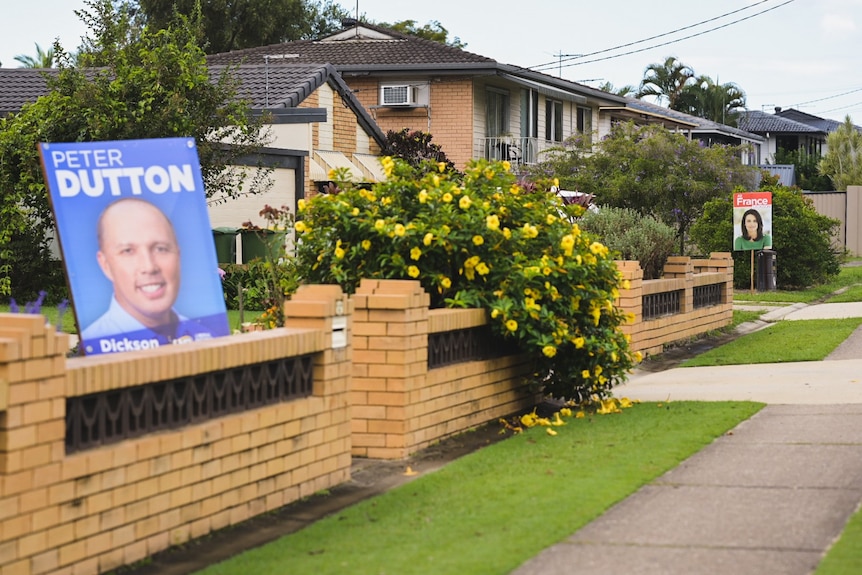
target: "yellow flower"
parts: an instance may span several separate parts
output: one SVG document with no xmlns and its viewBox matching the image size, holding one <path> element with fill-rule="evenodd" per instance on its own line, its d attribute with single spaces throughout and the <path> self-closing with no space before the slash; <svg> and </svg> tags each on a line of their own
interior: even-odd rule
<svg viewBox="0 0 862 575">
<path fill-rule="evenodd" d="M 605 415 L 606 414 L 619 413 L 620 411 L 614 398 L 610 398 L 601 400 L 600 406 L 595 413 Z"/>
<path fill-rule="evenodd" d="M 413 247 L 410 252 L 410 256 L 412 260 L 419 260 L 422 254 L 421 248 L 417 247 Z"/>
<path fill-rule="evenodd" d="M 418 196 L 419 202 L 424 204 L 425 203 L 426 203 L 428 198 L 428 194 L 427 190 L 423 189 L 419 192 Z"/>
<path fill-rule="evenodd" d="M 353 216 L 358 216 L 360 211 L 359 208 L 355 207 L 354 207 L 351 212 Z"/>
<path fill-rule="evenodd" d="M 603 256 L 608 254 L 608 248 L 602 244 L 598 242 L 593 242 L 590 246 L 590 250 L 593 254 L 597 255 L 601 255 Z"/>
<path fill-rule="evenodd" d="M 557 431 L 549 427 L 546 429 L 546 433 L 551 436 L 555 436 L 558 434 Z"/>
<path fill-rule="evenodd" d="M 491 317 L 492 319 L 496 319 L 502 313 L 499 309 L 495 308 L 491 310 Z"/>
<path fill-rule="evenodd" d="M 301 221 L 297 222 L 296 222 L 294 227 L 296 231 L 300 233 L 304 233 L 308 229 L 305 223 Z"/>
<path fill-rule="evenodd" d="M 567 417 L 572 417 L 573 414 L 571 409 L 567 407 L 562 407 L 559 412 L 562 416 Z"/>
<path fill-rule="evenodd" d="M 472 200 L 467 195 L 463 195 L 459 201 L 459 207 L 464 210 L 466 210 L 471 206 L 472 202 Z"/>
<path fill-rule="evenodd" d="M 508 331 L 513 332 L 517 330 L 518 328 L 518 322 L 513 319 L 511 319 L 506 321 L 505 326 Z"/>
<path fill-rule="evenodd" d="M 366 239 L 361 241 L 361 246 L 362 248 L 367 251 L 371 248 L 371 244 L 370 240 Z"/>
<path fill-rule="evenodd" d="M 443 194 L 442 199 L 445 203 L 450 203 L 453 199 L 453 197 L 451 193 L 447 192 Z"/>
<path fill-rule="evenodd" d="M 479 246 L 483 244 L 484 242 L 484 238 L 480 235 L 474 235 L 471 241 L 475 244 L 473 245 Z"/>
<path fill-rule="evenodd" d="M 523 227 L 523 234 L 525 238 L 530 239 L 534 238 L 538 236 L 538 231 L 536 227 L 526 222 Z"/>
<path fill-rule="evenodd" d="M 509 171 L 511 170 L 511 165 L 509 161 L 505 160 L 502 163 L 503 169 L 508 172 Z"/>
<path fill-rule="evenodd" d="M 542 348 L 542 353 L 546 356 L 550 358 L 555 356 L 557 352 L 557 348 L 551 345 L 547 345 Z"/>
<path fill-rule="evenodd" d="M 509 228 L 504 228 L 503 230 L 503 234 L 506 239 L 510 239 L 511 237 L 511 232 Z"/>
<path fill-rule="evenodd" d="M 582 378 L 585 379 L 589 379 L 591 374 L 589 370 L 583 370 L 581 374 Z"/>
<path fill-rule="evenodd" d="M 480 262 L 476 267 L 476 272 L 480 274 L 481 275 L 486 275 L 491 271 L 488 267 L 485 262 Z"/>
<path fill-rule="evenodd" d="M 633 407 L 633 403 L 629 398 L 625 397 L 619 399 L 619 406 L 622 408 L 629 408 Z"/>
<path fill-rule="evenodd" d="M 441 173 L 445 171 L 447 164 L 444 162 L 438 162 L 437 166 L 439 171 Z"/>
<path fill-rule="evenodd" d="M 552 270 L 550 267 L 546 266 L 542 269 L 542 273 L 547 276 L 548 274 L 549 276 L 552 272 Z"/>
<path fill-rule="evenodd" d="M 306 206 L 306 200 L 304 199 L 299 199 L 297 203 L 298 209 L 300 212 L 305 210 Z"/>
<path fill-rule="evenodd" d="M 334 255 L 336 259 L 342 259 L 345 255 L 345 250 L 339 246 L 340 247 L 336 247 L 334 251 Z"/>
<path fill-rule="evenodd" d="M 500 225 L 499 218 L 495 213 L 486 217 L 486 225 L 488 229 L 494 230 L 498 230 Z"/>
<path fill-rule="evenodd" d="M 580 419 L 585 418 L 585 412 L 583 411 L 578 411 L 575 416 L 576 419 Z"/>
<path fill-rule="evenodd" d="M 404 225 L 399 223 L 395 225 L 394 232 L 395 236 L 402 237 L 404 236 L 406 232 L 406 227 L 405 229 Z"/>
<path fill-rule="evenodd" d="M 470 269 L 475 267 L 479 264 L 480 260 L 479 256 L 471 256 L 471 257 L 467 259 L 464 263 L 465 268 L 466 268 Z"/>
<path fill-rule="evenodd" d="M 546 222 L 549 226 L 550 225 L 557 221 L 557 217 L 552 214 L 547 214 L 546 218 Z"/>
<path fill-rule="evenodd" d="M 418 267 L 412 265 L 407 268 L 407 272 L 410 277 L 415 278 L 419 276 L 420 275 L 420 271 Z"/>
<path fill-rule="evenodd" d="M 375 229 L 379 230 L 383 230 L 385 226 L 385 220 L 381 219 L 377 219 L 379 220 L 376 220 L 374 225 Z"/>
<path fill-rule="evenodd" d="M 444 276 L 440 283 L 443 288 L 448 289 L 451 287 L 451 282 L 450 278 Z"/>
<path fill-rule="evenodd" d="M 643 359 L 643 355 L 640 351 L 636 351 L 634 354 L 634 358 L 636 362 L 640 363 Z"/>
<path fill-rule="evenodd" d="M 430 246 L 432 242 L 434 237 L 432 233 L 429 232 L 424 235 L 423 242 L 424 246 Z"/>
</svg>

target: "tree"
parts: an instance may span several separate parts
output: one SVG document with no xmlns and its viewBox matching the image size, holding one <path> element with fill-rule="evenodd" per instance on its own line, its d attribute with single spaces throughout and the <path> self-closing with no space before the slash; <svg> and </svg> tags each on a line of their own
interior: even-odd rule
<svg viewBox="0 0 862 575">
<path fill-rule="evenodd" d="M 50 48 L 46 51 L 42 50 L 41 46 L 37 43 L 35 44 L 36 50 L 36 56 L 17 55 L 13 58 L 23 65 L 20 67 L 29 68 L 49 68 L 53 67 L 54 61 L 54 49 Z"/>
<path fill-rule="evenodd" d="M 652 215 L 676 230 L 680 253 L 684 253 L 687 231 L 700 215 L 706 201 L 726 194 L 739 185 L 755 186 L 756 169 L 740 164 L 738 147 L 728 146 L 705 147 L 682 134 L 671 132 L 658 125 L 638 126 L 630 122 L 616 125 L 607 138 L 598 144 L 596 153 L 590 155 L 580 146 L 575 144 L 561 152 L 551 152 L 536 169 L 536 173 L 546 176 L 553 175 L 559 178 L 561 187 L 595 195 L 596 204 L 633 209 L 645 215 Z"/>
<path fill-rule="evenodd" d="M 741 112 L 746 109 L 746 100 L 744 92 L 733 83 L 718 84 L 714 82 L 707 76 L 698 76 L 693 83 L 686 84 L 672 109 L 719 123 L 735 127 Z"/>
<path fill-rule="evenodd" d="M 799 289 L 826 282 L 840 272 L 840 251 L 831 243 L 840 221 L 818 214 L 810 198 L 805 197 L 798 188 L 781 186 L 770 182 L 766 177 L 761 190 L 771 192 L 773 201 L 772 233 L 773 239 L 773 250 L 777 251 L 776 281 L 780 289 Z M 733 244 L 733 215 L 732 192 L 705 203 L 702 216 L 691 229 L 692 238 L 702 252 L 731 251 Z M 751 283 L 751 251 L 734 251 L 733 255 L 734 263 L 734 284 L 740 288 L 749 288 Z M 738 191 L 747 191 L 741 187 Z"/>
<path fill-rule="evenodd" d="M 830 191 L 835 189 L 829 177 L 820 173 L 818 169 L 823 157 L 819 154 L 808 153 L 806 149 L 797 149 L 789 150 L 779 147 L 774 155 L 773 165 L 788 164 L 795 166 L 796 185 L 803 190 L 812 191 Z"/>
<path fill-rule="evenodd" d="M 660 104 L 667 99 L 669 109 L 674 109 L 686 86 L 690 84 L 695 76 L 693 69 L 671 56 L 666 59 L 664 63 L 658 63 L 647 66 L 644 73 L 644 77 L 641 82 L 637 97 L 642 98 L 649 96 L 655 97 Z"/>
<path fill-rule="evenodd" d="M 432 143 L 432 134 L 419 131 L 411 131 L 408 127 L 398 131 L 389 130 L 386 135 L 386 142 L 381 155 L 401 158 L 415 169 L 422 170 L 432 166 L 435 171 L 439 162 L 445 164 L 447 170 L 455 170 L 454 162 L 449 160 L 439 144 Z"/>
<path fill-rule="evenodd" d="M 836 190 L 846 191 L 848 185 L 862 185 L 862 134 L 853 123 L 849 114 L 843 124 L 827 136 L 827 152 L 821 161 L 819 167 L 819 172 L 830 178 Z"/>
<path fill-rule="evenodd" d="M 456 37 L 450 41 L 448 38 L 448 30 L 441 25 L 439 21 L 432 21 L 419 28 L 415 20 L 404 20 L 393 24 L 383 23 L 378 24 L 379 26 L 389 28 L 399 32 L 437 42 L 455 48 L 462 49 L 466 47 L 466 43 L 461 42 L 460 38 Z"/>
<path fill-rule="evenodd" d="M 69 57 L 57 42 L 54 47 L 59 62 L 59 74 L 48 77 L 48 93 L 16 114 L 0 119 L 0 188 L 4 191 L 0 204 L 0 293 L 9 293 L 14 263 L 30 256 L 7 249 L 12 236 L 27 230 L 39 230 L 38 237 L 49 239 L 53 224 L 37 149 L 37 142 L 68 142 L 167 137 L 195 137 L 207 195 L 223 198 L 263 191 L 268 184 L 268 170 L 233 168 L 238 158 L 252 156 L 265 142 L 261 120 L 252 118 L 248 105 L 237 98 L 236 85 L 227 69 L 219 78 L 210 78 L 204 53 L 198 46 L 197 27 L 183 16 L 163 30 L 144 29 L 137 40 L 129 41 L 129 13 L 115 11 L 110 0 L 88 1 L 89 10 L 80 15 L 91 27 L 83 60 L 101 62 L 102 69 L 83 69 L 71 66 Z"/>
<path fill-rule="evenodd" d="M 612 83 L 608 81 L 603 83 L 599 85 L 598 89 L 604 92 L 614 94 L 620 96 L 634 96 L 637 92 L 637 88 L 631 85 L 627 85 L 620 88 L 616 88 Z"/>
<path fill-rule="evenodd" d="M 138 5 L 143 22 L 149 27 L 160 29 L 168 26 L 177 13 L 190 18 L 199 8 L 205 42 L 204 49 L 207 54 L 212 54 L 290 41 L 309 39 L 339 30 L 342 19 L 348 17 L 349 13 L 331 0 L 314 1 L 298 0 L 136 0 L 131 4 Z"/>
</svg>

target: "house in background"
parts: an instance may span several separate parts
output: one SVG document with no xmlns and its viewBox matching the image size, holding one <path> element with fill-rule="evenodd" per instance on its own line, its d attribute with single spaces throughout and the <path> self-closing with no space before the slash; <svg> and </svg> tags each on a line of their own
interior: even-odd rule
<svg viewBox="0 0 862 575">
<path fill-rule="evenodd" d="M 356 182 L 371 182 L 383 180 L 383 175 L 378 156 L 384 143 L 384 134 L 332 66 L 327 64 L 286 64 L 275 67 L 265 65 L 233 66 L 232 73 L 238 81 L 239 96 L 249 101 L 253 111 L 265 117 L 269 142 L 258 157 L 248 158 L 247 167 L 257 166 L 259 159 L 271 169 L 272 186 L 266 193 L 254 195 L 242 195 L 236 198 L 209 198 L 209 210 L 212 227 L 238 227 L 248 221 L 261 227 L 266 223 L 259 213 L 266 204 L 276 207 L 287 206 L 295 214 L 297 200 L 314 192 L 329 181 L 328 171 L 335 168 L 347 168 Z M 46 74 L 55 74 L 58 70 L 20 69 L 0 69 L 0 114 L 14 113 L 47 92 Z M 210 72 L 214 77 L 221 72 L 222 67 L 210 66 Z M 241 258 L 241 249 L 237 249 L 237 258 Z"/>
<path fill-rule="evenodd" d="M 825 153 L 827 132 L 823 126 L 810 125 L 793 119 L 759 111 L 746 111 L 741 114 L 738 123 L 739 128 L 764 137 L 766 141 L 761 160 L 763 164 L 774 164 L 777 150 L 800 151 L 810 156 L 820 156 Z"/>
<path fill-rule="evenodd" d="M 520 67 L 499 63 L 493 59 L 431 41 L 348 19 L 343 30 L 321 39 L 276 44 L 208 56 L 211 65 L 265 64 L 271 71 L 289 63 L 328 62 L 334 66 L 383 131 L 398 131 L 404 128 L 430 133 L 449 159 L 460 169 L 472 158 L 508 160 L 517 168 L 537 161 L 542 151 L 560 144 L 570 136 L 579 136 L 590 142 L 607 134 L 614 122 L 637 118 L 641 123 L 659 121 L 672 129 L 692 129 L 691 122 L 678 120 L 660 111 L 631 113 L 626 98 Z"/>
<path fill-rule="evenodd" d="M 690 139 L 697 140 L 708 146 L 719 145 L 742 146 L 740 157 L 741 162 L 745 165 L 757 165 L 761 163 L 761 157 L 767 138 L 757 134 L 706 119 L 673 110 L 639 99 L 627 97 L 627 106 L 630 115 L 635 116 L 639 113 L 650 114 L 658 118 L 669 117 L 681 124 L 685 123 L 687 127 L 675 128 L 689 135 Z"/>
</svg>

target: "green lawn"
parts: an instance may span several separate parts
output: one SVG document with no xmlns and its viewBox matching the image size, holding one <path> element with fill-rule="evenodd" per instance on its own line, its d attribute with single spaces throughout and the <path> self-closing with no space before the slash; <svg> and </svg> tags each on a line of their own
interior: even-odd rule
<svg viewBox="0 0 862 575">
<path fill-rule="evenodd" d="M 566 425 L 554 428 L 559 435 L 549 436 L 544 427 L 536 427 L 461 458 L 432 473 L 322 519 L 304 529 L 199 572 L 207 575 L 304 573 L 325 574 L 364 573 L 497 575 L 509 572 L 545 548 L 560 541 L 651 480 L 665 472 L 759 410 L 763 404 L 743 402 L 677 402 L 666 404 L 639 404 L 618 414 L 566 419 Z"/>
<path fill-rule="evenodd" d="M 823 359 L 847 338 L 862 322 L 862 318 L 844 319 L 781 321 L 763 329 L 740 337 L 683 362 L 682 367 L 792 362 L 799 361 L 818 361 Z"/>
<path fill-rule="evenodd" d="M 734 290 L 734 301 L 740 303 L 754 302 L 783 304 L 802 303 L 808 303 L 828 297 L 839 289 L 862 284 L 862 265 L 852 267 L 842 267 L 838 276 L 829 283 L 803 290 L 793 291 L 779 290 L 775 291 L 750 293 L 746 290 Z"/>
</svg>

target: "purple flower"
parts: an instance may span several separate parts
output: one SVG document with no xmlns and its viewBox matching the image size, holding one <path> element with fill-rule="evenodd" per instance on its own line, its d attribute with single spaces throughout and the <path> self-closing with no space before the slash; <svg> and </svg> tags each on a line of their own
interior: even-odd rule
<svg viewBox="0 0 862 575">
<path fill-rule="evenodd" d="M 222 268 L 219 267 L 217 268 L 220 279 L 221 280 L 223 281 L 225 277 L 226 273 Z"/>
<path fill-rule="evenodd" d="M 13 313 L 19 313 L 19 307 L 15 299 L 14 298 L 10 298 L 10 312 Z"/>
</svg>

